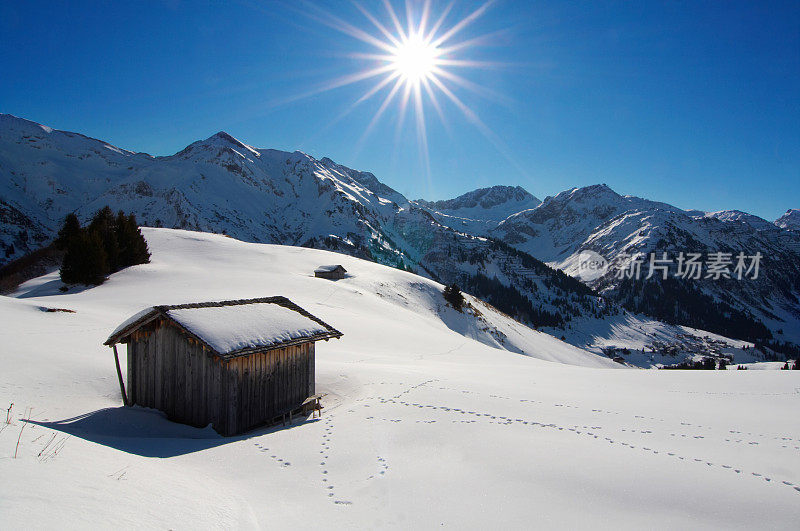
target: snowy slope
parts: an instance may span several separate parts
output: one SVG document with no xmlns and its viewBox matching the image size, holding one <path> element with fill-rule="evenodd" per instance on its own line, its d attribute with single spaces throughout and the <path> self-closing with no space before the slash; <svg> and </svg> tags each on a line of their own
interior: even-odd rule
<svg viewBox="0 0 800 531">
<path fill-rule="evenodd" d="M 485 322 L 442 307 L 437 284 L 401 271 L 316 250 L 242 243 L 225 237 L 180 231 L 147 229 L 154 262 L 116 273 L 103 286 L 61 294 L 53 274 L 28 283 L 13 297 L 0 297 L 1 338 L 4 366 L 0 374 L 0 407 L 13 402 L 11 425 L 0 425 L 0 517 L 5 528 L 287 528 L 531 528 L 660 528 L 793 529 L 800 515 L 800 424 L 796 412 L 796 373 L 789 371 L 647 371 L 594 369 L 541 361 L 536 355 L 581 365 L 609 363 L 540 333 L 525 331 L 473 300 Z M 317 388 L 326 394 L 322 418 L 223 439 L 212 432 L 172 424 L 152 410 L 121 407 L 112 357 L 101 341 L 128 315 L 153 304 L 271 295 L 283 294 L 343 332 L 343 339 L 317 345 Z M 340 260 L 353 277 L 334 282 L 312 277 L 313 267 Z M 529 356 L 502 350 L 496 331 Z M 42 311 L 41 307 L 70 309 L 76 313 Z"/>
<path fill-rule="evenodd" d="M 685 326 L 673 325 L 628 312 L 598 319 L 589 316 L 574 319 L 566 330 L 545 328 L 541 330 L 557 335 L 561 334 L 566 342 L 595 353 L 623 360 L 626 364 L 646 368 L 657 368 L 679 364 L 689 360 L 699 361 L 705 358 L 714 358 L 717 364 L 723 360 L 727 363 L 740 364 L 763 363 L 765 359 L 764 353 L 752 343 L 726 337 Z"/>
<path fill-rule="evenodd" d="M 593 367 L 620 367 L 609 360 L 570 346 L 548 335 L 523 326 L 472 297 L 467 296 L 472 308 L 469 312 L 460 313 L 446 305 L 441 293 L 443 285 L 407 272 L 355 258 L 323 251 L 297 247 L 250 244 L 219 235 L 178 230 L 143 228 L 143 232 L 153 255 L 152 264 L 130 269 L 112 277 L 106 284 L 73 296 L 78 301 L 107 292 L 124 299 L 123 306 L 126 310 L 113 316 L 118 322 L 108 330 L 106 337 L 122 322 L 148 306 L 283 295 L 348 336 L 354 331 L 340 328 L 325 316 L 326 308 L 346 306 L 345 300 L 363 309 L 368 305 L 374 312 L 395 315 L 399 312 L 408 312 L 416 322 L 430 321 L 426 326 L 443 331 L 449 330 L 486 345 L 551 361 Z M 68 301 L 73 295 L 62 295 L 59 289 L 62 285 L 56 272 L 22 285 L 13 297 L 23 299 L 57 294 L 54 301 Z M 348 277 L 337 282 L 314 277 L 313 272 L 321 263 L 340 262 L 348 271 Z M 162 283 L 164 287 L 153 291 L 157 300 L 144 300 L 135 294 L 142 284 L 149 282 Z M 199 299 L 184 288 L 193 280 L 201 285 Z M 207 282 L 208 275 L 223 276 L 216 286 Z M 319 302 L 320 296 L 323 300 L 338 299 L 337 305 Z M 120 286 L 114 286 L 130 274 L 134 277 Z M 191 325 L 187 314 L 176 315 Z M 281 286 L 279 292 L 269 286 Z"/>
</svg>

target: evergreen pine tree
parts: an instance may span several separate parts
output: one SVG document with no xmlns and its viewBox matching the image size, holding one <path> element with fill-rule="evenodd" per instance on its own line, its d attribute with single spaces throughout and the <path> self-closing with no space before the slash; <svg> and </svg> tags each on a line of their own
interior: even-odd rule
<svg viewBox="0 0 800 531">
<path fill-rule="evenodd" d="M 122 268 L 139 264 L 148 263 L 150 258 L 150 254 L 145 240 L 138 226 L 134 215 L 125 216 L 123 212 L 119 211 L 116 221 L 116 231 L 119 248 L 119 267 Z"/>
<path fill-rule="evenodd" d="M 79 235 L 82 229 L 81 228 L 80 222 L 74 213 L 70 213 L 65 218 L 61 229 L 59 230 L 58 235 L 54 243 L 59 250 L 66 250 L 71 242 Z"/>
<path fill-rule="evenodd" d="M 89 232 L 97 235 L 105 252 L 108 267 L 110 272 L 114 272 L 119 271 L 122 267 L 119 262 L 120 254 L 120 246 L 117 236 L 115 216 L 109 207 L 105 206 L 96 213 L 91 222 L 88 228 Z"/>
<path fill-rule="evenodd" d="M 446 301 L 452 305 L 456 310 L 461 311 L 464 304 L 464 298 L 460 290 L 456 284 L 452 284 L 445 287 L 443 291 L 443 295 Z"/>
<path fill-rule="evenodd" d="M 150 254 L 145 240 L 137 224 L 133 214 L 126 216 L 121 210 L 116 217 L 107 205 L 96 213 L 88 227 L 81 229 L 79 221 L 74 214 L 67 215 L 55 244 L 66 251 L 60 272 L 63 283 L 96 285 L 102 283 L 107 275 L 128 266 L 149 262 Z"/>
<path fill-rule="evenodd" d="M 98 285 L 102 283 L 109 272 L 108 264 L 103 244 L 97 233 L 82 230 L 76 237 L 71 240 L 65 254 L 60 273 L 62 281 L 67 284 L 75 284 Z"/>
</svg>

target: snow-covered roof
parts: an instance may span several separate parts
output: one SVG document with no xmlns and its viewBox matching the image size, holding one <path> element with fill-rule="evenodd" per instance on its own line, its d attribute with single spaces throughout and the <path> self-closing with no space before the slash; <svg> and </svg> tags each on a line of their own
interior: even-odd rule
<svg viewBox="0 0 800 531">
<path fill-rule="evenodd" d="M 141 311 L 125 321 L 111 334 L 105 344 L 110 345 L 116 344 L 142 326 L 159 317 L 170 319 L 218 354 L 226 357 L 244 354 L 255 351 L 282 347 L 303 342 L 340 337 L 341 333 L 293 303 L 283 296 L 267 298 L 161 306 L 154 306 Z"/>
<path fill-rule="evenodd" d="M 332 272 L 340 268 L 344 271 L 346 272 L 346 271 L 343 266 L 339 265 L 340 264 L 336 264 L 334 265 L 323 265 L 316 268 L 314 272 L 317 273 Z"/>
</svg>

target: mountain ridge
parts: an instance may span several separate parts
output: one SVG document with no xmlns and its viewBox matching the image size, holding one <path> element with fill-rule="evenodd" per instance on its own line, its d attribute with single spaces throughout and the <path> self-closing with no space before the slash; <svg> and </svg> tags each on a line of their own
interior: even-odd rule
<svg viewBox="0 0 800 531">
<path fill-rule="evenodd" d="M 757 231 L 751 226 L 633 196 L 622 196 L 604 184 L 566 190 L 541 202 L 521 187 L 499 186 L 475 190 L 444 202 L 411 201 L 371 173 L 350 169 L 326 157 L 318 159 L 304 153 L 254 148 L 223 131 L 192 143 L 174 155 L 155 157 L 122 149 L 76 133 L 63 132 L 5 114 L 0 117 L 0 171 L 7 176 L 0 189 L 0 260 L 7 261 L 49 242 L 66 213 L 75 212 L 84 221 L 105 204 L 136 214 L 140 224 L 224 233 L 246 241 L 307 246 L 337 251 L 413 271 L 446 283 L 455 282 L 511 312 L 528 324 L 567 329 L 570 319 L 588 315 L 601 320 L 620 313 L 619 303 L 636 313 L 649 313 L 646 304 L 607 276 L 589 283 L 591 290 L 561 272 L 576 276 L 580 252 L 591 249 L 612 259 L 622 252 L 655 250 L 665 242 L 710 249 L 733 236 L 740 244 L 764 249 L 790 265 L 769 274 L 769 281 L 745 292 L 732 285 L 702 295 L 712 301 L 730 299 L 719 310 L 741 314 L 743 322 L 767 322 L 769 330 L 781 340 L 800 341 L 800 312 L 792 300 L 800 291 L 790 269 L 795 266 L 795 231 L 778 229 Z M 700 328 L 691 308 L 682 308 L 673 317 L 661 311 L 658 318 Z M 764 298 L 764 291 L 775 285 L 777 296 Z M 645 293 L 658 293 L 664 286 L 652 285 Z M 717 333 L 737 331 L 713 329 Z"/>
</svg>

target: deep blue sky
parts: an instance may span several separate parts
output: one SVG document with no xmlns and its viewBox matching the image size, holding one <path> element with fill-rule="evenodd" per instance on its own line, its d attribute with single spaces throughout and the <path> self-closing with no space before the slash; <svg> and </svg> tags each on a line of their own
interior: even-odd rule
<svg viewBox="0 0 800 531">
<path fill-rule="evenodd" d="M 441 199 L 491 184 L 519 184 L 541 198 L 571 187 L 604 182 L 619 192 L 705 210 L 742 209 L 773 220 L 789 208 L 800 208 L 800 4 L 796 2 L 568 2 L 499 1 L 454 41 L 497 32 L 490 44 L 465 50 L 460 58 L 507 63 L 502 68 L 459 70 L 459 74 L 504 96 L 497 102 L 458 88 L 454 91 L 508 147 L 498 149 L 451 104 L 443 105 L 449 132 L 429 105 L 426 109 L 431 172 L 428 177 L 420 160 L 413 120 L 410 114 L 396 143 L 397 107 L 392 105 L 359 151 L 356 146 L 388 88 L 331 126 L 331 122 L 373 84 L 367 81 L 291 102 L 294 97 L 368 65 L 347 55 L 373 49 L 304 15 L 293 2 L 175 2 L 3 2 L 0 6 L 0 110 L 62 129 L 78 131 L 128 149 L 164 156 L 223 129 L 252 146 L 303 151 L 373 173 L 411 198 Z M 377 33 L 350 2 L 325 2 L 325 8 L 358 27 Z M 445 25 L 451 25 L 481 4 L 473 1 L 457 3 Z M 377 2 L 364 4 L 385 22 L 385 12 Z M 445 6 L 434 2 L 434 14 Z"/>
</svg>

